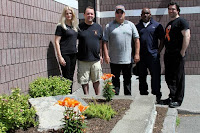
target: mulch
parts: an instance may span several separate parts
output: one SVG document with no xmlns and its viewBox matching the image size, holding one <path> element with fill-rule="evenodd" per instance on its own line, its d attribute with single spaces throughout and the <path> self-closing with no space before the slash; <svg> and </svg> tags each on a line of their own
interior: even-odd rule
<svg viewBox="0 0 200 133">
<path fill-rule="evenodd" d="M 162 127 L 163 129 L 163 124 L 166 114 L 168 110 L 168 108 L 164 107 L 156 107 L 157 114 L 156 119 L 154 126 L 153 133 L 161 133 Z"/>
</svg>

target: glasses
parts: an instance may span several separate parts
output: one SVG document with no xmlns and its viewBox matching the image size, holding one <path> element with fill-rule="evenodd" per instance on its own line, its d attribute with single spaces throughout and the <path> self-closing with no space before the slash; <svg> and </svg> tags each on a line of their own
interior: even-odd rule
<svg viewBox="0 0 200 133">
<path fill-rule="evenodd" d="M 118 14 L 123 14 L 125 12 L 118 10 L 115 12 Z"/>
</svg>

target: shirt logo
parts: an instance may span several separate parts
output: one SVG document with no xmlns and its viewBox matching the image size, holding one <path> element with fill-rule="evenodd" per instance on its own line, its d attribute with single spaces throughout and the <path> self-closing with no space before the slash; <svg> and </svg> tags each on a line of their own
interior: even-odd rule
<svg viewBox="0 0 200 133">
<path fill-rule="evenodd" d="M 155 28 L 153 25 L 152 28 Z"/>
<path fill-rule="evenodd" d="M 98 34 L 97 30 L 92 30 L 94 31 L 94 35 L 98 35 L 97 32 Z"/>
<path fill-rule="evenodd" d="M 171 25 L 170 25 L 166 28 L 166 32 L 165 39 L 166 37 L 169 42 L 170 40 L 170 38 L 169 33 L 171 29 Z"/>
</svg>

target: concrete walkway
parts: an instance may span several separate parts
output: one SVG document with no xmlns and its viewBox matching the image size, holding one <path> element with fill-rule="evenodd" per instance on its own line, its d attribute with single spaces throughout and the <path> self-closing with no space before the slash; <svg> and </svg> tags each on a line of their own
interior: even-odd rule
<svg viewBox="0 0 200 133">
<path fill-rule="evenodd" d="M 127 98 L 132 99 L 135 101 L 130 105 L 132 106 L 129 111 L 128 110 L 126 114 L 121 121 L 118 122 L 112 131 L 112 133 L 121 133 L 123 130 L 123 133 L 136 133 L 134 132 L 141 133 L 148 133 L 152 132 L 153 128 L 153 123 L 154 125 L 156 111 L 155 110 L 155 98 L 156 97 L 151 94 L 147 96 L 143 96 L 139 95 L 139 81 L 136 79 L 137 77 L 133 75 L 132 78 L 132 96 L 124 96 L 123 87 L 123 81 L 122 76 L 120 79 L 121 83 L 119 96 L 115 96 L 114 98 L 122 98 L 120 99 Z M 176 118 L 178 113 L 200 113 L 200 75 L 186 75 L 185 96 L 184 100 L 181 107 L 174 109 L 169 108 L 166 119 L 165 119 L 162 132 L 165 133 L 171 133 L 176 132 L 176 125 L 175 127 L 176 122 Z M 164 77 L 164 75 L 162 75 L 161 80 L 161 85 L 162 99 L 164 99 L 168 98 L 169 90 L 166 84 Z M 83 95 L 83 92 L 81 88 L 75 92 L 73 94 L 77 96 L 78 97 L 96 97 L 92 85 L 92 83 L 90 83 L 90 94 L 87 96 Z M 149 87 L 149 92 L 151 92 L 150 87 L 150 75 L 149 77 L 148 75 L 147 80 Z M 181 129 L 186 128 L 186 126 L 184 127 L 184 125 L 180 120 L 180 125 Z M 103 81 L 101 81 L 101 86 L 103 85 Z M 194 124 L 190 124 L 194 126 L 195 122 L 194 120 Z M 194 127 L 189 127 L 192 128 L 196 128 Z M 124 128 L 121 127 L 126 127 Z"/>
</svg>

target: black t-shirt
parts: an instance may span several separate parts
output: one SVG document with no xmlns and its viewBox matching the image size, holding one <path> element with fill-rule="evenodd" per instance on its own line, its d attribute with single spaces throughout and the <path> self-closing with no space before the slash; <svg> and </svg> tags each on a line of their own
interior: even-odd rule
<svg viewBox="0 0 200 133">
<path fill-rule="evenodd" d="M 95 23 L 91 24 L 93 25 L 88 25 L 84 22 L 80 24 L 79 25 L 80 31 L 78 33 L 79 44 L 78 47 L 78 54 L 77 58 L 82 61 L 96 61 L 100 60 L 100 45 L 99 41 L 102 39 L 102 35 L 103 33 L 102 28 L 99 24 Z"/>
<path fill-rule="evenodd" d="M 60 25 L 58 25 L 56 29 L 55 34 L 57 36 L 61 36 L 60 45 L 61 54 L 63 55 L 66 54 L 70 54 L 77 53 L 77 47 L 76 49 L 77 39 L 78 33 L 73 30 L 72 27 L 71 27 L 67 25 L 66 24 L 67 30 L 66 30 Z"/>
<path fill-rule="evenodd" d="M 181 32 L 182 30 L 186 30 L 189 29 L 189 25 L 187 21 L 184 19 L 180 17 L 176 18 L 176 19 L 169 22 L 166 27 L 165 32 L 166 36 L 165 34 L 165 45 L 167 52 L 172 53 L 176 53 L 181 51 L 182 47 L 183 40 L 183 36 Z M 170 34 L 167 34 L 168 33 Z"/>
</svg>

